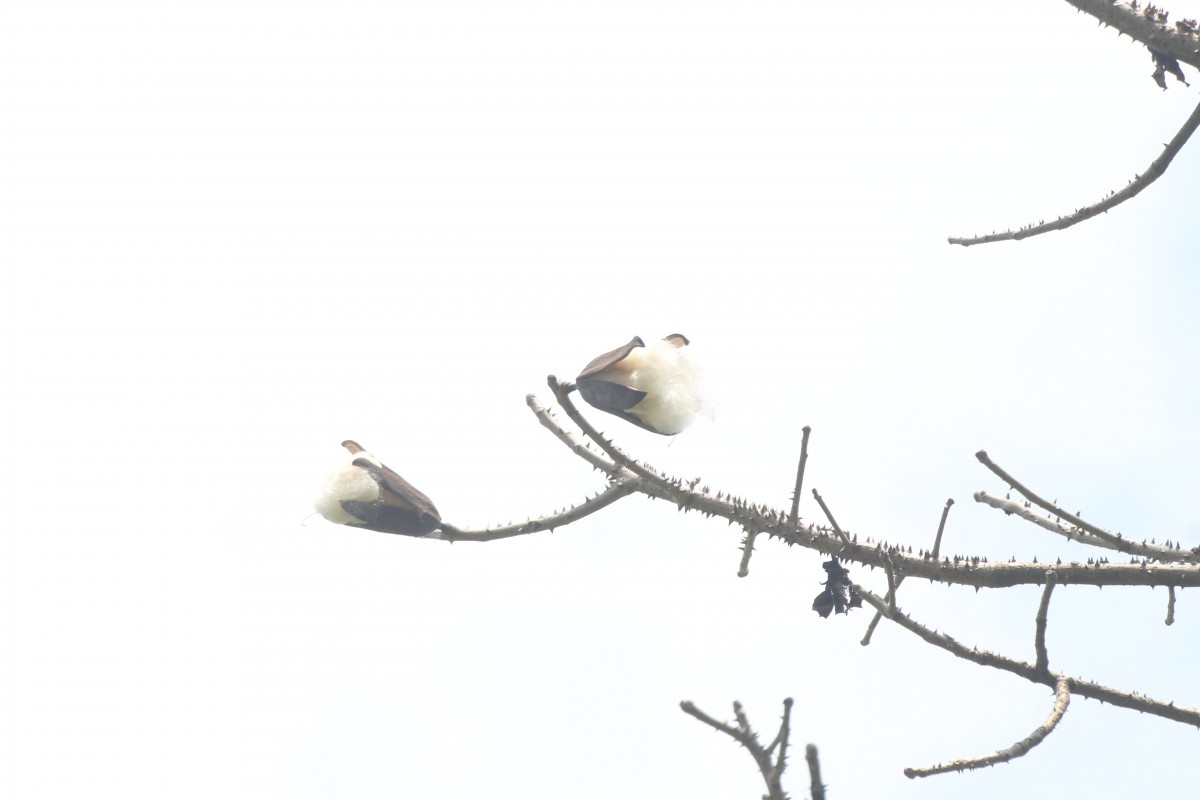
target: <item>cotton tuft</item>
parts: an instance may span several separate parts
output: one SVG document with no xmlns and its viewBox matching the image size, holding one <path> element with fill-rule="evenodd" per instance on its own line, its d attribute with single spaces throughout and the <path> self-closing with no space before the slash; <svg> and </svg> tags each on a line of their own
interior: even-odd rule
<svg viewBox="0 0 1200 800">
<path fill-rule="evenodd" d="M 688 339 L 680 334 L 673 334 L 664 339 L 645 344 L 640 337 L 634 337 L 628 344 L 593 359 L 575 381 L 582 397 L 589 405 L 662 435 L 674 435 L 686 429 L 702 406 L 700 368 L 687 349 Z"/>
</svg>

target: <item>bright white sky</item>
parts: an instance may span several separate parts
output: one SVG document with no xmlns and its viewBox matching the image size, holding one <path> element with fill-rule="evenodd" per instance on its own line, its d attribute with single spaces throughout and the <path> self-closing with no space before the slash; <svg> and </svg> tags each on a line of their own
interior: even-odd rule
<svg viewBox="0 0 1200 800">
<path fill-rule="evenodd" d="M 858 646 L 868 614 L 822 621 L 808 609 L 823 577 L 818 556 L 766 542 L 738 580 L 738 531 L 636 497 L 566 530 L 486 545 L 449 545 L 336 527 L 309 515 L 312 492 L 354 437 L 429 495 L 451 523 L 477 526 L 547 512 L 599 490 L 604 482 L 536 425 L 523 397 L 630 337 L 685 332 L 706 363 L 713 417 L 670 440 L 605 417 L 603 427 L 648 461 L 765 502 L 787 503 L 803 424 L 814 427 L 808 477 L 853 531 L 928 547 L 944 500 L 955 497 L 945 550 L 1004 558 L 1086 557 L 1087 553 L 970 501 L 973 489 L 1004 490 L 972 457 L 981 446 L 1029 485 L 1128 535 L 1200 541 L 1194 486 L 1199 384 L 1195 371 L 1200 143 L 1192 143 L 1155 187 L 1097 222 L 1023 243 L 952 249 L 944 236 L 1021 224 L 1087 204 L 1142 171 L 1197 103 L 1197 88 L 1156 88 L 1146 52 L 1058 2 L 814 5 L 794 2 L 157 2 L 11 4 L 0 10 L 0 232 L 4 392 L 0 468 L 9 510 L 0 546 L 0 796 L 19 798 L 755 798 L 763 791 L 748 755 L 677 709 L 685 697 L 723 718 L 737 698 L 769 738 L 785 696 L 796 697 L 793 744 L 818 743 L 831 797 L 950 798 L 1177 796 L 1192 792 L 1194 762 L 1196 731 L 1077 698 L 1058 732 L 1030 757 L 987 773 L 907 781 L 901 768 L 994 751 L 1023 737 L 1050 712 L 1049 691 L 963 663 L 884 626 L 869 649 Z M 1194 666 L 1200 609 L 1187 591 L 1167 629 L 1164 590 L 1057 591 L 1049 622 L 1052 667 L 1198 706 Z M 905 585 L 900 605 L 928 623 L 978 645 L 1029 656 L 1037 594 Z M 803 798 L 807 779 L 798 756 L 788 787 Z M 1200 16 L 1196 0 L 1171 5 L 1173 16 Z M 880 590 L 881 574 L 855 575 Z"/>
</svg>

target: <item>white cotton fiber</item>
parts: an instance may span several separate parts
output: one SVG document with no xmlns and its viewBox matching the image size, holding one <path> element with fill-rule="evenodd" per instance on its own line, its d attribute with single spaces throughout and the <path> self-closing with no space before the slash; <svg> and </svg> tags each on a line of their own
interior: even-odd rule
<svg viewBox="0 0 1200 800">
<path fill-rule="evenodd" d="M 379 486 L 366 471 L 348 462 L 332 472 L 319 489 L 314 501 L 314 508 L 326 519 L 337 524 L 358 523 L 365 522 L 348 513 L 341 505 L 342 501 L 352 501 L 369 502 L 377 500 L 380 496 Z M 370 455 L 365 453 L 358 453 L 356 458 Z"/>
<path fill-rule="evenodd" d="M 663 434 L 673 435 L 685 429 L 702 406 L 701 389 L 701 372 L 699 366 L 689 353 L 687 346 L 679 347 L 665 340 L 660 339 L 650 342 L 644 347 L 634 349 L 618 366 L 628 374 L 623 383 L 648 395 L 630 410 Z"/>
</svg>

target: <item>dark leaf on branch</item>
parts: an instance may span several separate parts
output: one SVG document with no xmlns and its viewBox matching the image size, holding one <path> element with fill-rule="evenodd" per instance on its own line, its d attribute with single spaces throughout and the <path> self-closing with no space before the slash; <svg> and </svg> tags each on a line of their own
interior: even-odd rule
<svg viewBox="0 0 1200 800">
<path fill-rule="evenodd" d="M 826 588 L 814 598 L 812 609 L 825 619 L 833 612 L 845 614 L 850 609 L 862 607 L 862 598 L 854 589 L 849 579 L 849 575 L 836 557 L 822 564 L 829 578 L 823 584 Z"/>
<path fill-rule="evenodd" d="M 1190 86 L 1185 78 L 1178 60 L 1172 56 L 1150 49 L 1151 56 L 1155 64 L 1155 70 L 1152 77 L 1158 86 L 1165 90 L 1166 86 L 1165 74 L 1169 73 L 1186 86 Z"/>
</svg>

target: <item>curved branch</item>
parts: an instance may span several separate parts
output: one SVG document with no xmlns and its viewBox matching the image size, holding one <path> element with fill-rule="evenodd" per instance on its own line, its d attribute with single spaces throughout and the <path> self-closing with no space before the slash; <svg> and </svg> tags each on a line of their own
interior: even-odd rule
<svg viewBox="0 0 1200 800">
<path fill-rule="evenodd" d="M 557 513 L 518 524 L 476 530 L 456 528 L 448 526 L 426 537 L 450 542 L 467 541 L 486 542 L 553 529 L 568 525 L 608 506 L 635 491 L 635 487 L 627 481 L 618 481 L 597 495 Z"/>
<path fill-rule="evenodd" d="M 1107 196 L 1098 202 L 1075 210 L 1050 222 L 1041 222 L 1016 229 L 981 236 L 965 237 L 948 237 L 949 244 L 968 246 L 1010 240 L 1019 240 L 1049 232 L 1068 228 L 1103 213 L 1137 195 L 1164 174 L 1169 165 L 1200 124 L 1200 106 L 1199 104 L 1160 155 L 1149 165 L 1144 173 L 1137 175 L 1122 189 Z"/>
<path fill-rule="evenodd" d="M 1188 551 L 1177 550 L 1170 547 L 1134 542 L 1100 528 L 1067 511 L 1055 503 L 1047 501 L 1027 488 L 994 462 L 984 450 L 976 452 L 976 459 L 1029 501 L 1054 515 L 1071 523 L 1077 531 L 1066 533 L 1059 524 L 1038 518 L 1027 510 L 1015 509 L 1010 506 L 1011 501 L 993 501 L 990 495 L 982 492 L 976 494 L 974 499 L 1010 513 L 1014 513 L 1047 529 L 1095 546 L 1168 562 L 1196 562 L 1200 549 Z M 1088 536 L 1071 535 L 1081 531 Z"/>
<path fill-rule="evenodd" d="M 1048 671 L 1039 671 L 1034 664 L 976 648 L 969 648 L 951 637 L 934 631 L 916 622 L 902 612 L 889 613 L 886 601 L 857 585 L 857 590 L 863 599 L 890 619 L 928 643 L 971 662 L 1009 672 L 1037 684 L 1055 687 L 1060 679 L 1067 681 L 1071 693 L 1178 722 L 1200 727 L 1200 709 L 1177 706 L 1172 702 L 1162 702 L 1146 696 L 1122 691 L 1106 686 Z"/>
<path fill-rule="evenodd" d="M 908 778 L 925 777 L 955 771 L 973 770 L 1007 762 L 1025 755 L 1044 740 L 1055 728 L 1066 712 L 1070 697 L 1069 681 L 1065 678 L 1058 678 L 1056 685 L 1055 702 L 1047 719 L 1027 737 L 1009 747 L 988 755 L 972 759 L 957 760 L 945 764 L 922 768 L 905 768 L 904 773 Z"/>
</svg>

